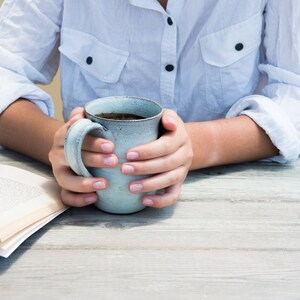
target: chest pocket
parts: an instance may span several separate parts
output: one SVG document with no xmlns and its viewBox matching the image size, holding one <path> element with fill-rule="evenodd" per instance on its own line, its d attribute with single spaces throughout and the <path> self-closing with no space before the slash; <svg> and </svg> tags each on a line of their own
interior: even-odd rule
<svg viewBox="0 0 300 300">
<path fill-rule="evenodd" d="M 62 93 L 65 97 L 64 101 L 71 101 L 76 103 L 64 103 L 68 106 L 72 106 L 81 105 L 90 100 L 97 97 L 106 96 L 106 92 L 112 84 L 117 84 L 129 56 L 129 52 L 112 47 L 101 42 L 92 35 L 79 31 L 68 28 L 64 28 L 62 32 L 62 42 L 59 48 L 62 55 L 61 66 Z"/>
<path fill-rule="evenodd" d="M 248 19 L 245 21 L 229 27 L 217 32 L 207 35 L 199 39 L 203 59 L 205 64 L 208 81 L 206 85 L 207 89 L 207 104 L 211 109 L 224 112 L 236 101 L 246 95 L 252 93 L 256 86 L 259 75 L 257 67 L 259 62 L 260 54 L 260 50 L 263 21 L 262 13 L 261 12 Z"/>
</svg>

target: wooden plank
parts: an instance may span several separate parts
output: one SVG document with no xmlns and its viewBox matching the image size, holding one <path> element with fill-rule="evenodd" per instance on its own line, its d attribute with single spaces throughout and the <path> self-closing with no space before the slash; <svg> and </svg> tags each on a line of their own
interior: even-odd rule
<svg viewBox="0 0 300 300">
<path fill-rule="evenodd" d="M 82 251 L 73 249 L 72 251 L 64 250 L 54 250 L 50 251 L 36 250 L 24 253 L 12 266 L 7 265 L 5 277 L 0 280 L 1 299 L 90 299 L 216 299 L 245 300 L 250 299 L 261 300 L 280 300 L 299 299 L 300 287 L 299 264 L 295 264 L 300 258 L 300 253 L 289 253 L 283 252 L 270 254 L 262 252 L 226 251 L 197 251 L 193 250 L 181 251 L 165 250 L 161 251 L 145 250 L 114 251 L 96 250 Z"/>
<path fill-rule="evenodd" d="M 263 201 L 270 202 L 286 201 L 289 202 L 294 201 L 298 203 L 300 200 L 300 189 L 299 185 L 300 175 L 300 160 L 292 164 L 283 165 L 273 164 L 250 164 L 222 167 L 196 171 L 190 173 L 183 187 L 181 197 L 181 201 L 233 201 L 231 202 L 240 201 L 259 202 Z"/>
<path fill-rule="evenodd" d="M 193 250 L 222 249 L 231 249 L 265 251 L 275 252 L 280 251 L 287 251 L 291 252 L 300 251 L 300 204 L 273 203 L 272 205 L 256 203 L 244 203 L 236 204 L 224 203 L 220 204 L 208 203 L 188 203 L 182 202 L 175 207 L 162 210 L 149 209 L 135 215 L 125 216 L 118 216 L 106 214 L 92 207 L 81 209 L 72 209 L 56 219 L 40 231 L 40 235 L 35 244 L 29 246 L 33 249 L 122 249 L 126 250 L 133 249 L 189 249 Z M 26 245 L 20 249 L 26 249 Z"/>
<path fill-rule="evenodd" d="M 79 209 L 72 208 L 39 231 L 29 239 L 8 259 L 0 258 L 0 300 L 13 299 L 148 299 L 218 299 L 293 300 L 300 299 L 300 160 L 295 163 L 283 165 L 259 163 L 213 168 L 190 173 L 183 187 L 181 197 L 177 205 L 163 209 L 147 209 L 137 214 L 122 216 L 106 214 L 92 206 Z M 2 151 L 0 155 L 0 162 L 18 166 L 45 176 L 52 176 L 50 168 L 27 158 L 9 151 Z"/>
</svg>

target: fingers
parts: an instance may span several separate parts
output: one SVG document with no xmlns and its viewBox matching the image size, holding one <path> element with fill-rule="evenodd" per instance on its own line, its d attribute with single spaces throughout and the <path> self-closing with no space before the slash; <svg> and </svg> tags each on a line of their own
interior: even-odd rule
<svg viewBox="0 0 300 300">
<path fill-rule="evenodd" d="M 107 180 L 103 178 L 87 178 L 75 175 L 69 168 L 68 166 L 61 166 L 56 168 L 53 168 L 53 172 L 59 185 L 62 187 L 61 197 L 64 204 L 69 206 L 73 206 L 80 207 L 92 204 L 96 202 L 98 198 L 96 191 L 100 191 L 106 189 L 108 185 Z"/>
<path fill-rule="evenodd" d="M 80 207 L 86 206 L 95 203 L 98 199 L 98 197 L 96 193 L 92 193 L 82 194 L 76 193 L 63 189 L 62 188 L 61 195 L 62 201 L 65 205 L 69 206 Z"/>
<path fill-rule="evenodd" d="M 106 153 L 112 153 L 114 149 L 114 144 L 110 141 L 100 138 L 98 138 L 87 135 L 82 146 L 82 149 L 88 151 Z M 60 138 L 62 144 L 64 141 L 66 133 L 70 126 L 80 119 L 84 118 L 85 117 L 84 113 L 84 109 L 81 107 L 75 107 L 70 114 L 70 118 L 69 122 L 67 122 L 65 127 L 64 130 L 60 130 L 60 136 L 57 137 Z"/>
<path fill-rule="evenodd" d="M 168 155 L 174 152 L 183 145 L 185 144 L 188 138 L 188 135 L 184 127 L 183 123 L 177 115 L 176 113 L 170 110 L 166 110 L 163 115 L 162 120 L 163 125 L 168 131 L 164 134 L 158 139 L 150 143 L 142 145 L 132 148 L 128 150 L 126 155 L 128 160 L 134 161 L 139 160 L 147 160 Z"/>
<path fill-rule="evenodd" d="M 117 166 L 118 162 L 118 158 L 113 154 L 108 153 L 108 154 L 104 153 L 87 151 L 82 151 L 82 159 L 85 166 L 89 167 L 110 168 Z M 67 166 L 67 165 L 64 152 L 64 148 L 65 147 L 61 146 L 54 149 L 49 154 L 49 158 L 52 163 L 52 167 L 54 168 L 58 168 L 60 166 Z"/>
<path fill-rule="evenodd" d="M 93 137 L 88 135 L 85 138 L 82 146 L 82 150 L 94 152 L 108 153 L 112 153 L 114 150 L 114 144 L 110 141 L 105 139 Z"/>
<path fill-rule="evenodd" d="M 178 149 L 182 144 L 182 142 L 180 139 L 176 139 L 176 133 L 172 132 L 173 133 L 167 133 L 158 139 L 150 143 L 143 145 L 130 149 L 127 153 L 127 159 L 132 161 L 135 160 L 146 160 L 155 158 L 165 156 L 172 153 Z"/>
<path fill-rule="evenodd" d="M 177 114 L 173 111 L 169 109 L 166 109 L 163 114 L 162 119 L 162 123 L 165 129 L 170 131 L 174 131 L 177 129 L 179 121 Z"/>
<path fill-rule="evenodd" d="M 175 204 L 179 198 L 181 190 L 181 184 L 176 184 L 165 189 L 165 193 L 161 195 L 148 195 L 143 197 L 142 200 L 143 204 L 146 206 L 157 208 L 161 208 Z"/>
<path fill-rule="evenodd" d="M 128 162 L 122 164 L 121 169 L 121 173 L 129 175 L 155 175 L 142 180 L 131 181 L 129 185 L 129 191 L 135 194 L 160 190 L 165 189 L 164 195 L 146 196 L 142 197 L 143 205 L 155 207 L 164 207 L 172 204 L 176 202 L 180 193 L 180 187 L 185 179 L 192 161 L 193 156 L 192 145 L 190 138 L 184 124 L 174 111 L 166 110 L 163 115 L 162 120 L 162 124 L 167 131 L 158 139 L 150 143 L 129 149 L 127 156 Z"/>
<path fill-rule="evenodd" d="M 97 196 L 96 191 L 102 190 L 106 189 L 108 184 L 106 179 L 102 178 L 84 178 L 73 173 L 67 164 L 64 153 L 64 143 L 67 132 L 71 125 L 78 120 L 84 117 L 84 112 L 82 108 L 77 108 L 72 111 L 70 121 L 63 125 L 55 134 L 53 141 L 52 147 L 49 153 L 49 159 L 51 163 L 54 176 L 62 189 L 61 196 L 64 203 L 70 206 L 83 206 L 88 205 L 97 201 Z M 83 147 L 82 156 L 84 164 L 88 167 L 98 167 L 100 168 L 115 167 L 119 161 L 113 153 L 114 147 L 113 143 L 104 139 L 88 136 L 87 136 L 83 143 Z"/>
<path fill-rule="evenodd" d="M 168 156 L 164 157 L 160 157 L 155 159 L 142 161 L 130 162 L 123 163 L 121 167 L 121 173 L 128 175 L 147 175 L 160 173 L 172 170 L 177 168 L 180 166 L 185 164 L 187 155 L 188 155 L 187 151 L 184 147 L 180 147 L 176 152 L 172 153 Z"/>
<path fill-rule="evenodd" d="M 86 151 L 82 151 L 82 158 L 84 165 L 88 167 L 107 168 L 112 168 L 116 167 L 118 163 L 118 159 L 116 155 L 112 154 L 104 154 Z"/>
<path fill-rule="evenodd" d="M 108 184 L 106 179 L 102 178 L 87 178 L 75 175 L 69 168 L 68 166 L 62 166 L 53 170 L 54 174 L 59 185 L 64 189 L 74 192 L 88 193 L 106 189 Z"/>
<path fill-rule="evenodd" d="M 186 176 L 186 169 L 184 166 L 180 166 L 180 167 L 171 171 L 159 174 L 142 180 L 139 180 L 130 182 L 129 187 L 130 192 L 134 193 L 135 194 L 139 193 L 155 191 L 172 186 L 176 184 L 182 183 Z"/>
<path fill-rule="evenodd" d="M 114 150 L 114 144 L 110 141 L 105 139 L 94 137 L 87 135 L 84 141 L 82 146 L 82 150 L 90 152 L 109 154 L 113 152 Z M 72 124 L 84 116 L 80 114 L 75 114 L 71 120 L 65 124 L 55 133 L 53 142 L 52 153 L 54 149 L 64 148 L 64 144 L 66 135 L 69 128 Z M 80 112 L 84 110 L 81 108 L 77 108 L 72 111 L 72 113 L 76 113 L 76 110 Z"/>
<path fill-rule="evenodd" d="M 82 107 L 77 107 L 73 109 L 70 114 L 70 120 L 72 120 L 76 115 L 76 118 L 84 118 L 85 114 L 84 113 L 84 108 Z"/>
<path fill-rule="evenodd" d="M 129 185 L 129 191 L 135 194 L 160 190 L 165 188 L 165 193 L 161 195 L 148 195 L 143 197 L 141 201 L 147 206 L 158 207 L 164 207 L 175 203 L 179 197 L 181 185 L 187 174 L 190 161 L 189 149 L 191 148 L 189 142 L 183 123 L 176 113 L 170 110 L 165 110 L 162 119 L 162 123 L 167 132 L 157 140 L 146 145 L 142 145 L 129 150 L 126 158 L 130 161 L 122 164 L 121 170 L 123 174 L 140 175 L 155 175 L 146 179 L 133 181 Z M 98 198 L 96 192 L 97 191 L 106 189 L 108 184 L 104 178 L 85 178 L 74 174 L 67 165 L 64 155 L 64 142 L 66 134 L 70 126 L 78 120 L 84 117 L 84 112 L 83 108 L 76 108 L 71 113 L 71 119 L 57 131 L 54 141 L 50 156 L 54 174 L 59 184 L 62 188 L 62 200 L 66 205 L 79 207 L 91 204 L 96 202 Z M 82 151 L 82 160 L 87 167 L 109 168 L 114 167 L 118 164 L 118 158 L 113 154 L 114 146 L 112 142 L 101 138 L 87 136 L 83 142 Z"/>
</svg>

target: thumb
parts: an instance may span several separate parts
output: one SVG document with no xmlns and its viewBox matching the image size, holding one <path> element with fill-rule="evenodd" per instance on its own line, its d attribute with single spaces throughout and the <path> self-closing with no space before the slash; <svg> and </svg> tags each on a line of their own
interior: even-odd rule
<svg viewBox="0 0 300 300">
<path fill-rule="evenodd" d="M 179 121 L 179 118 L 177 114 L 173 111 L 169 109 L 166 109 L 163 114 L 162 119 L 162 123 L 164 128 L 169 131 L 174 131 L 177 129 Z"/>
<path fill-rule="evenodd" d="M 71 125 L 76 122 L 76 121 L 85 117 L 84 110 L 85 109 L 81 107 L 77 107 L 73 109 L 70 114 L 70 118 L 69 125 Z"/>
</svg>

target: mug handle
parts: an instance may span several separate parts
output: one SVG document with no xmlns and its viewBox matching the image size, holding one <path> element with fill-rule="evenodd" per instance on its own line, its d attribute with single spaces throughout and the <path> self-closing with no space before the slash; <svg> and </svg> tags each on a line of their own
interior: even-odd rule
<svg viewBox="0 0 300 300">
<path fill-rule="evenodd" d="M 86 136 L 89 132 L 94 131 L 99 136 L 109 140 L 113 142 L 113 137 L 110 131 L 99 123 L 92 122 L 91 120 L 85 118 L 77 121 L 70 127 L 66 135 L 64 146 L 64 151 L 67 162 L 71 169 L 78 175 L 86 177 L 93 177 L 84 165 L 82 159 L 81 150 L 83 141 Z"/>
</svg>

